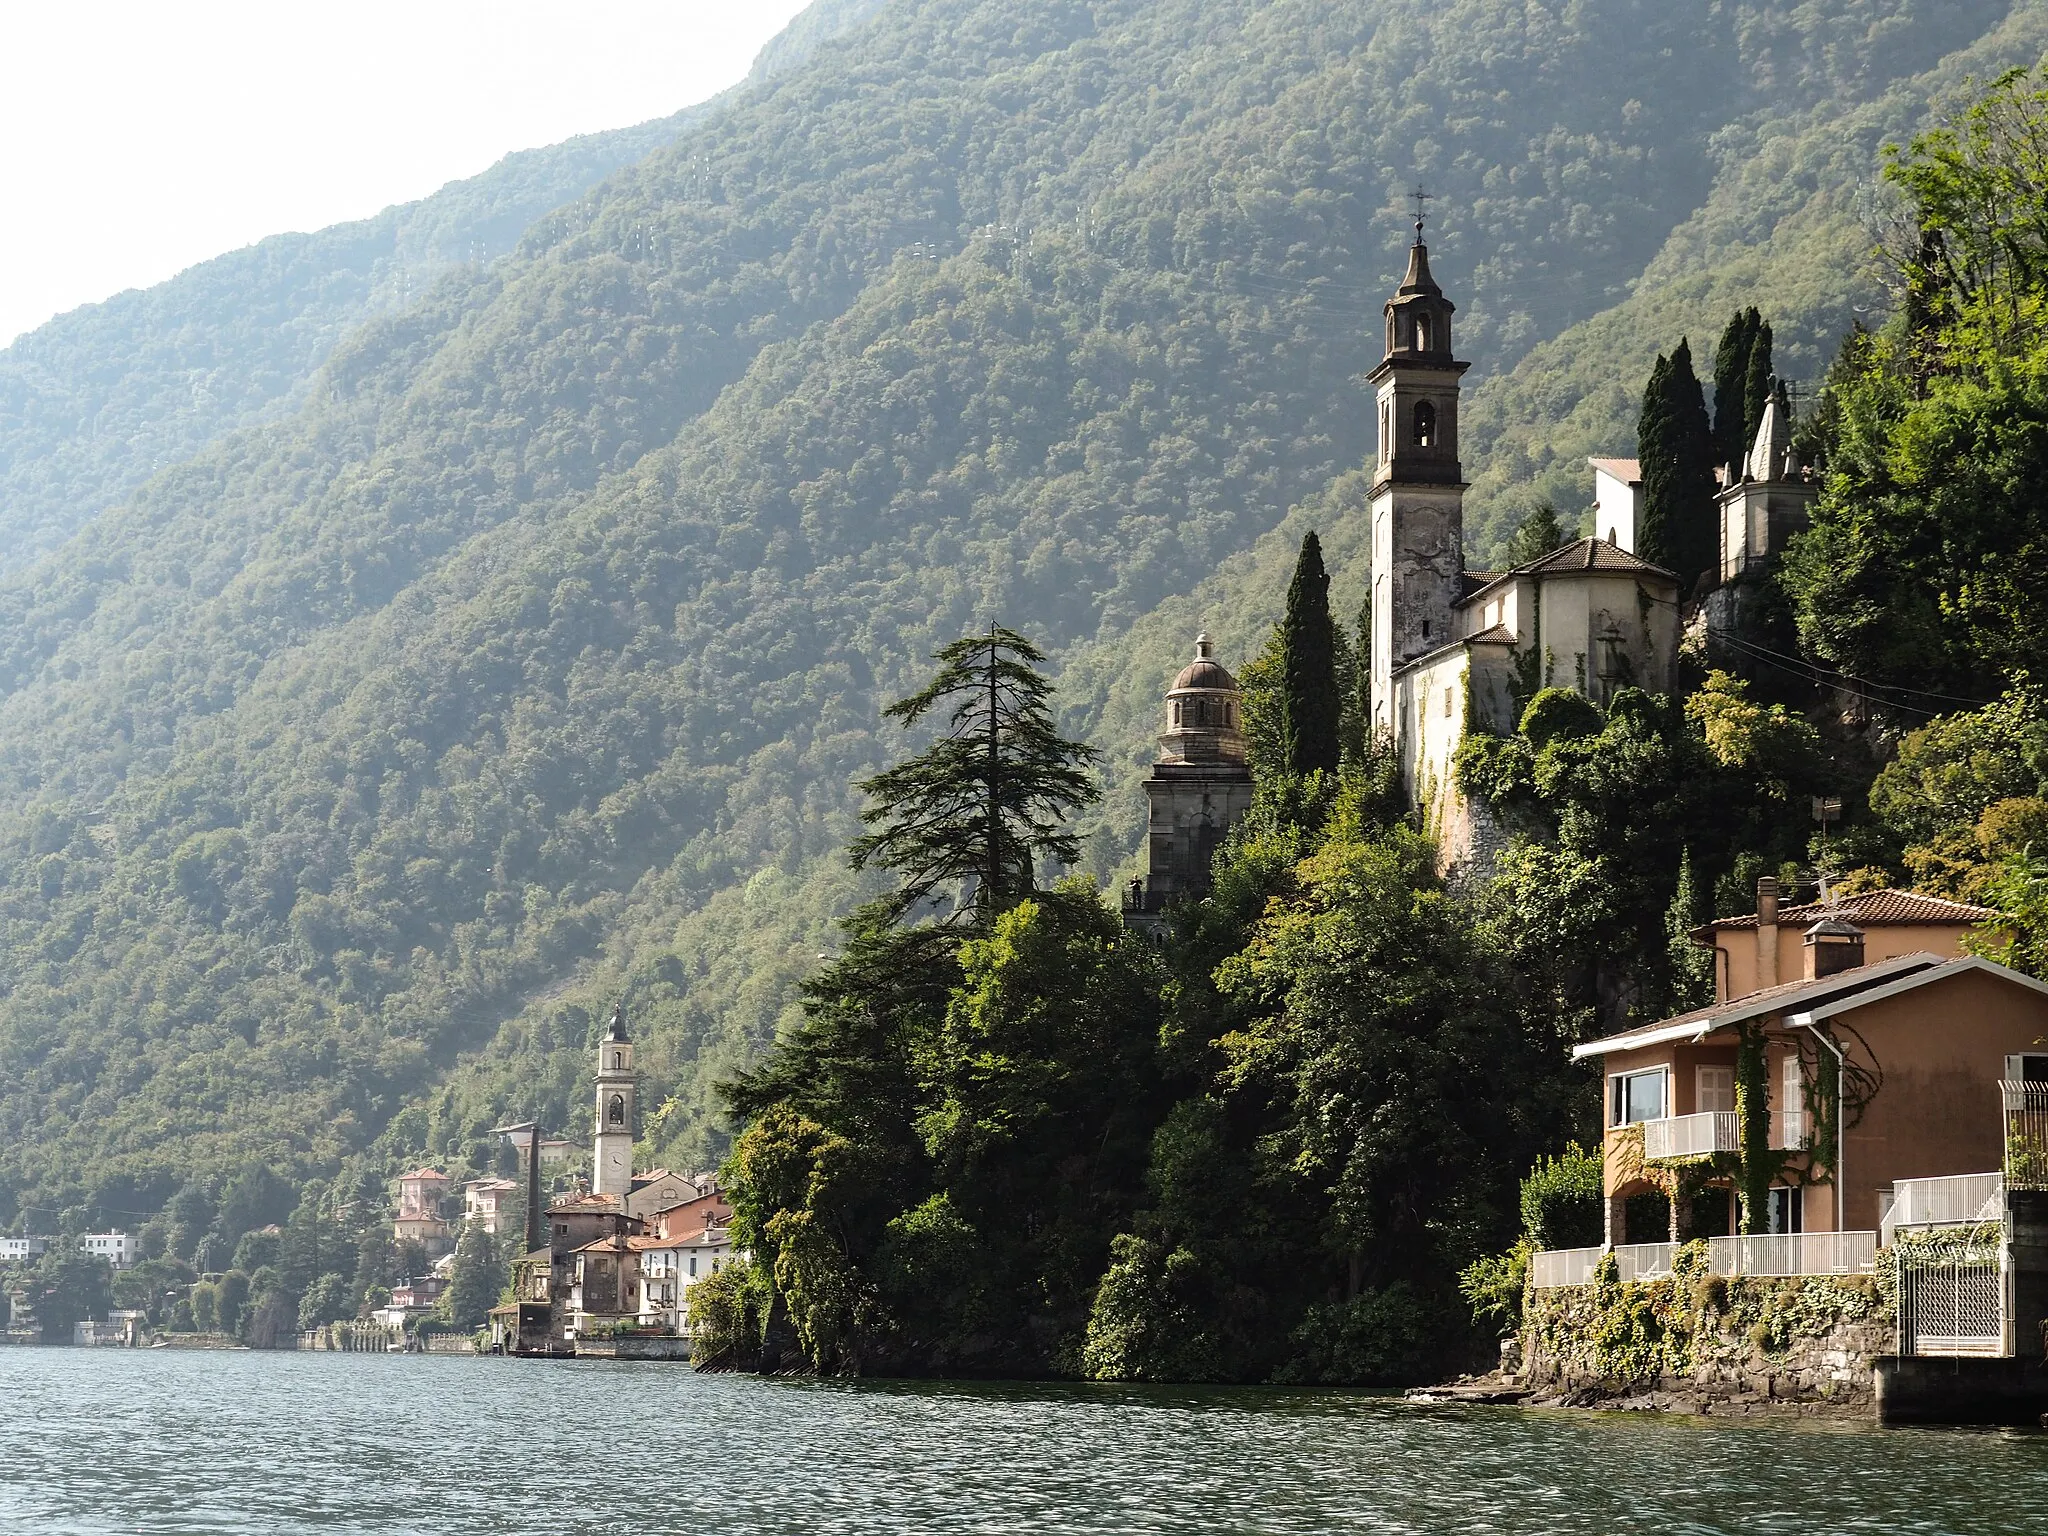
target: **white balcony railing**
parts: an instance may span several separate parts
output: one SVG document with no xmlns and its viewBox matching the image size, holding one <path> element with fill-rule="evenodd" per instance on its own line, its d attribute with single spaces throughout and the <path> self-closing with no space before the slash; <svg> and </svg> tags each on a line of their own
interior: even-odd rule
<svg viewBox="0 0 2048 1536">
<path fill-rule="evenodd" d="M 1874 1270 L 1878 1233 L 1865 1231 L 1758 1235 L 1715 1238 L 1708 1240 L 1708 1270 L 1714 1275 L 1803 1276 L 1868 1273 Z"/>
<path fill-rule="evenodd" d="M 1594 1269 L 1605 1250 L 1599 1247 L 1537 1252 L 1531 1260 L 1531 1283 L 1537 1288 L 1555 1288 L 1592 1283 Z"/>
<path fill-rule="evenodd" d="M 1740 1119 L 1734 1111 L 1710 1111 L 1643 1122 L 1645 1160 L 1654 1161 L 1740 1151 Z M 1769 1116 L 1770 1147 L 1779 1150 L 1797 1150 L 1806 1146 L 1808 1117 L 1803 1110 L 1775 1110 Z"/>
<path fill-rule="evenodd" d="M 1729 1111 L 1710 1111 L 1643 1122 L 1644 1156 L 1649 1161 L 1705 1155 L 1719 1152 L 1740 1150 L 1740 1129 L 1737 1115 Z"/>
<path fill-rule="evenodd" d="M 1620 1279 L 1624 1282 L 1653 1279 L 1669 1273 L 1676 1245 L 1665 1242 L 1624 1245 L 1617 1245 L 1612 1251 L 1616 1259 Z"/>
<path fill-rule="evenodd" d="M 1708 1271 L 1719 1276 L 1817 1276 L 1873 1272 L 1878 1233 L 1865 1231 L 1714 1238 L 1708 1241 Z M 1532 1284 L 1539 1289 L 1590 1284 L 1604 1250 L 1597 1248 L 1537 1252 L 1532 1259 Z M 1621 1281 L 1651 1280 L 1669 1274 L 1676 1247 L 1668 1242 L 1616 1246 L 1612 1251 Z"/>
<path fill-rule="evenodd" d="M 1897 1181 L 1892 1188 L 1892 1201 L 1881 1217 L 1883 1241 L 1889 1245 L 1897 1228 L 1969 1225 L 2004 1219 L 2004 1177 L 2000 1172 Z"/>
</svg>

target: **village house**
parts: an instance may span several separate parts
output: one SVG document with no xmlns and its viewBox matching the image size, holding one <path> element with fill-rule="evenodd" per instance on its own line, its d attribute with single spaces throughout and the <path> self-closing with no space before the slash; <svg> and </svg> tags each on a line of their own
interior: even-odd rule
<svg viewBox="0 0 2048 1536">
<path fill-rule="evenodd" d="M 729 1225 L 733 1212 L 721 1193 L 715 1191 L 655 1215 L 648 1234 L 627 1240 L 639 1264 L 641 1323 L 679 1335 L 688 1332 L 688 1291 L 699 1280 L 717 1272 L 735 1257 Z"/>
<path fill-rule="evenodd" d="M 477 1226 L 494 1236 L 509 1228 L 510 1223 L 524 1221 L 523 1187 L 518 1181 L 499 1178 L 470 1180 L 464 1187 L 464 1222 Z"/>
<path fill-rule="evenodd" d="M 34 1263 L 56 1239 L 45 1235 L 0 1236 L 0 1265 L 25 1265 Z"/>
<path fill-rule="evenodd" d="M 431 1255 L 443 1253 L 452 1247 L 451 1229 L 442 1211 L 452 1180 L 436 1169 L 422 1167 L 403 1175 L 398 1182 L 398 1208 L 393 1224 L 393 1233 L 395 1241 L 417 1243 Z"/>
</svg>

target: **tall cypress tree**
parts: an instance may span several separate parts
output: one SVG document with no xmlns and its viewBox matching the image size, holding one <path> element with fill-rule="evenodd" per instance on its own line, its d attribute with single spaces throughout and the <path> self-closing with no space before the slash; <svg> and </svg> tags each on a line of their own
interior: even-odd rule
<svg viewBox="0 0 2048 1536">
<path fill-rule="evenodd" d="M 1668 359 L 1660 355 L 1652 372 L 1638 426 L 1638 454 L 1643 476 L 1643 520 L 1636 546 L 1643 557 L 1676 573 L 1687 592 L 1712 563 L 1718 542 L 1715 521 L 1714 440 L 1701 386 L 1694 372 L 1688 341 L 1684 340 Z"/>
<path fill-rule="evenodd" d="M 1658 354 L 1645 387 L 1637 428 L 1637 455 L 1643 479 L 1642 514 L 1636 534 L 1636 552 L 1653 563 L 1670 566 L 1670 535 L 1666 524 L 1670 502 L 1667 488 L 1670 478 L 1669 466 L 1672 459 L 1669 378 L 1670 358 Z"/>
<path fill-rule="evenodd" d="M 1773 336 L 1770 325 L 1760 320 L 1752 340 L 1745 378 L 1745 435 L 1742 452 L 1746 453 L 1761 423 L 1765 408 L 1771 397 Z"/>
<path fill-rule="evenodd" d="M 1341 700 L 1337 676 L 1336 634 L 1328 602 L 1328 580 L 1317 535 L 1312 530 L 1304 537 L 1289 590 L 1281 630 L 1283 657 L 1282 707 L 1288 771 L 1299 776 L 1314 771 L 1335 772 L 1339 763 Z"/>
<path fill-rule="evenodd" d="M 1753 306 L 1732 315 L 1716 347 L 1714 363 L 1713 434 L 1717 465 L 1736 463 L 1746 451 L 1750 435 L 1746 417 L 1747 384 L 1750 355 L 1762 317 Z"/>
</svg>

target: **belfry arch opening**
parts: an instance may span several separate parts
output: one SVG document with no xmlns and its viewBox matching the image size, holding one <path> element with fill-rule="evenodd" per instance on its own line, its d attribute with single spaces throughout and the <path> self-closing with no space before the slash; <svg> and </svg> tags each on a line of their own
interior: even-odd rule
<svg viewBox="0 0 2048 1536">
<path fill-rule="evenodd" d="M 1437 420 L 1435 406 L 1430 401 L 1420 401 L 1415 404 L 1412 414 L 1412 440 L 1415 447 L 1435 447 L 1437 440 Z"/>
</svg>

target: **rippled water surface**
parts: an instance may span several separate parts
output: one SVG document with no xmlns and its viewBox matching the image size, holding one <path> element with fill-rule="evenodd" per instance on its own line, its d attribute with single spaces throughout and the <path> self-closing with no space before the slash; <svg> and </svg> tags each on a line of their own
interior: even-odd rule
<svg viewBox="0 0 2048 1536">
<path fill-rule="evenodd" d="M 2048 1532 L 2048 1435 L 1738 1424 L 1611 1415 L 1427 1408 L 1356 1395 L 1024 1386 L 844 1385 L 697 1376 L 676 1365 L 433 1357 L 0 1349 L 0 1529 L 58 1533 L 371 1532 L 494 1533 L 886 1533 L 1789 1532 Z"/>
</svg>

